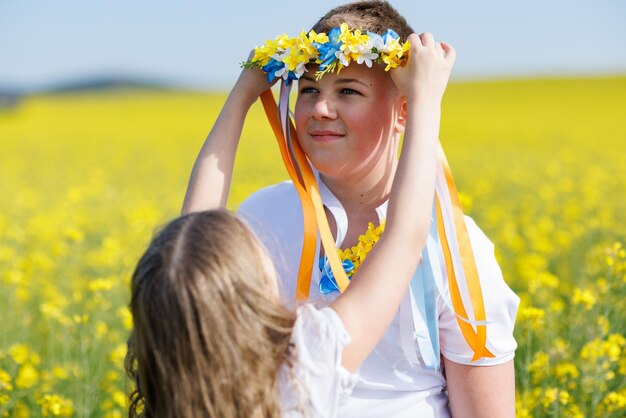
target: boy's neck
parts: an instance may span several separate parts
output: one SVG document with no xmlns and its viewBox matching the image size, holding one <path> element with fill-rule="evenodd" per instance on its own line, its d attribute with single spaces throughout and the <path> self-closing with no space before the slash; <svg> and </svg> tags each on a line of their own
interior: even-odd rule
<svg viewBox="0 0 626 418">
<path fill-rule="evenodd" d="M 342 205 L 348 216 L 372 211 L 388 200 L 390 194 L 397 165 L 397 160 L 394 159 L 392 164 L 386 164 L 367 173 L 359 174 L 348 178 L 344 177 L 340 178 L 327 176 L 320 172 L 320 177 L 329 189 Z"/>
</svg>

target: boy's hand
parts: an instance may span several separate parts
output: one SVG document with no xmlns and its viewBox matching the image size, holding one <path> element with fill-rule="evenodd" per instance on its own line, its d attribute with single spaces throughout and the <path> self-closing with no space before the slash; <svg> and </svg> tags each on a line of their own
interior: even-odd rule
<svg viewBox="0 0 626 418">
<path fill-rule="evenodd" d="M 441 101 L 457 54 L 450 44 L 435 42 L 431 33 L 424 33 L 420 35 L 412 34 L 407 38 L 411 45 L 408 62 L 405 66 L 393 69 L 390 73 L 392 79 L 407 101 L 423 98 L 429 100 Z"/>
<path fill-rule="evenodd" d="M 271 84 L 268 80 L 267 74 L 258 68 L 244 68 L 241 73 L 234 87 L 236 89 L 242 94 L 249 99 L 251 103 L 257 100 L 261 93 L 271 88 L 274 83 L 279 79 L 277 78 Z M 254 51 L 252 51 L 247 59 L 250 60 L 254 55 Z"/>
</svg>

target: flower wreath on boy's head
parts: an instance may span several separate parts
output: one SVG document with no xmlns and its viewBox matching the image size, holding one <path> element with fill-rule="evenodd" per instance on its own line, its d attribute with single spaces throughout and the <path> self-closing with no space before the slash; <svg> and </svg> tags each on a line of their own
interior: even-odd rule
<svg viewBox="0 0 626 418">
<path fill-rule="evenodd" d="M 277 78 L 283 78 L 286 84 L 301 77 L 303 73 L 307 71 L 306 64 L 319 64 L 319 69 L 316 73 L 316 80 L 329 72 L 339 71 L 353 62 L 371 67 L 373 63 L 386 63 L 386 71 L 404 64 L 407 58 L 407 52 L 410 48 L 410 42 L 400 42 L 399 35 L 389 28 L 382 36 L 371 32 L 363 33 L 359 30 L 351 30 L 345 22 L 341 27 L 331 29 L 328 34 L 324 33 L 317 34 L 312 29 L 307 35 L 304 31 L 297 37 L 291 38 L 284 34 L 279 36 L 273 40 L 268 40 L 264 45 L 255 48 L 253 58 L 243 63 L 244 67 L 249 68 L 258 67 L 268 74 L 268 79 L 271 83 Z"/>
<path fill-rule="evenodd" d="M 270 83 L 280 77 L 282 83 L 278 109 L 270 89 L 261 94 L 261 98 L 266 114 L 278 141 L 281 155 L 302 203 L 304 222 L 304 239 L 296 289 L 296 300 L 308 299 L 313 268 L 319 265 L 315 261 L 318 230 L 328 261 L 324 272 L 342 294 L 349 284 L 348 274 L 354 268 L 341 260 L 325 214 L 316 178 L 308 161 L 297 140 L 289 109 L 289 93 L 292 80 L 298 80 L 307 69 L 306 64 L 319 64 L 316 81 L 327 73 L 341 70 L 354 62 L 370 67 L 375 63 L 384 63 L 386 72 L 407 62 L 411 46 L 409 42 L 401 42 L 397 33 L 389 28 L 383 35 L 351 29 L 344 23 L 338 28 L 333 28 L 327 33 L 303 32 L 297 37 L 291 38 L 284 34 L 255 48 L 253 57 L 241 65 L 246 68 L 259 68 L 266 72 Z M 412 306 L 421 312 L 427 326 L 415 331 L 425 365 L 438 370 L 440 361 L 436 310 L 431 306 L 436 296 L 433 292 L 437 289 L 445 301 L 456 314 L 458 324 L 468 344 L 474 352 L 473 360 L 494 356 L 486 347 L 486 320 L 484 303 L 475 261 L 456 187 L 444 154 L 440 145 L 434 211 L 437 222 L 431 228 L 431 236 L 424 250 L 422 259 L 410 286 Z M 440 253 L 444 255 L 450 296 L 448 300 L 439 266 L 432 265 Z M 462 296 L 458 281 L 465 282 L 466 296 Z M 471 307 L 474 319 L 469 318 L 466 306 Z"/>
</svg>

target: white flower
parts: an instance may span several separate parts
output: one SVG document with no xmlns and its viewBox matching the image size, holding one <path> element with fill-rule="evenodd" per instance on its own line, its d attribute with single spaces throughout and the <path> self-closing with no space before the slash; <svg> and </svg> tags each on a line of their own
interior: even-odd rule
<svg viewBox="0 0 626 418">
<path fill-rule="evenodd" d="M 276 71 L 274 74 L 276 77 L 281 78 L 281 77 L 286 80 L 288 78 L 289 72 L 288 67 L 284 65 L 281 69 Z"/>
<path fill-rule="evenodd" d="M 294 72 L 299 80 L 303 73 L 307 71 L 306 66 L 305 68 L 305 63 L 299 63 Z"/>
<path fill-rule="evenodd" d="M 375 33 L 369 32 L 368 31 L 369 39 L 368 45 L 382 52 L 382 51 L 385 47 L 385 45 L 381 36 Z"/>
<path fill-rule="evenodd" d="M 361 64 L 365 62 L 368 67 L 372 68 L 372 60 L 375 60 L 380 55 L 372 52 L 372 45 L 368 41 L 368 45 L 364 45 L 360 46 L 359 51 L 359 55 L 357 58 L 357 64 Z"/>
<path fill-rule="evenodd" d="M 367 66 L 371 68 L 372 66 L 372 60 L 374 60 L 379 57 L 377 53 L 373 53 L 369 52 L 371 53 L 361 53 L 357 58 L 357 63 L 361 65 L 364 61 Z"/>
<path fill-rule="evenodd" d="M 342 65 L 346 67 L 349 66 L 349 62 L 348 57 L 347 55 L 340 51 L 336 51 L 335 55 L 339 60 Z"/>
</svg>

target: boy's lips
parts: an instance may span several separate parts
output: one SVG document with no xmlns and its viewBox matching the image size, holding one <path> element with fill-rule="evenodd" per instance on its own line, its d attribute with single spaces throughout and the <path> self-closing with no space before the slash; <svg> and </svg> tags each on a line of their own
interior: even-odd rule
<svg viewBox="0 0 626 418">
<path fill-rule="evenodd" d="M 344 137 L 345 135 L 339 132 L 330 130 L 314 130 L 310 132 L 310 136 L 314 142 L 329 142 L 337 140 Z"/>
</svg>

